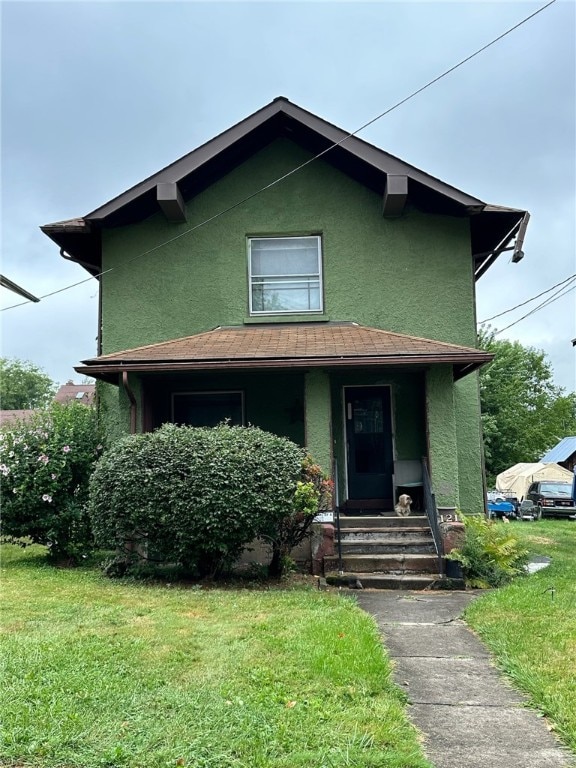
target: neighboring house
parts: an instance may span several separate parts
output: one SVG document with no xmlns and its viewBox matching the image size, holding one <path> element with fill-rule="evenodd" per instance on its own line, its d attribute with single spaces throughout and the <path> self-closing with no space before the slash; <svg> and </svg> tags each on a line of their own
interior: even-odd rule
<svg viewBox="0 0 576 768">
<path fill-rule="evenodd" d="M 65 384 L 60 386 L 54 397 L 54 402 L 58 402 L 64 404 L 72 402 L 79 402 L 88 405 L 94 404 L 95 390 L 95 384 L 75 384 L 70 380 Z M 35 413 L 37 413 L 37 409 L 30 409 L 26 410 L 0 410 L 0 427 L 7 427 L 15 422 L 24 422 L 30 420 Z"/>
<path fill-rule="evenodd" d="M 86 216 L 41 227 L 68 257 L 100 280 L 99 354 L 75 370 L 109 383 L 102 396 L 107 427 L 113 433 L 151 430 L 166 422 L 211 426 L 228 417 L 234 424 L 253 424 L 306 445 L 327 472 L 336 474 L 338 499 L 342 505 L 391 509 L 403 483 L 418 482 L 421 457 L 427 459 L 438 504 L 476 513 L 484 509 L 480 412 L 477 369 L 493 356 L 476 348 L 475 282 L 504 250 L 514 250 L 513 261 L 518 261 L 528 214 L 520 210 L 489 205 L 368 144 L 280 97 L 238 124 Z"/>
<path fill-rule="evenodd" d="M 570 471 L 574 471 L 576 464 L 576 436 L 569 436 L 564 438 L 553 448 L 544 455 L 540 460 L 543 463 L 553 462 L 559 464 Z"/>
<path fill-rule="evenodd" d="M 0 427 L 8 427 L 17 422 L 24 422 L 29 421 L 36 412 L 34 409 L 13 409 L 11 410 L 0 410 Z"/>
<path fill-rule="evenodd" d="M 75 384 L 71 379 L 65 384 L 61 385 L 55 395 L 54 401 L 64 404 L 72 402 L 79 402 L 83 404 L 90 405 L 94 404 L 95 388 L 95 384 Z"/>
</svg>

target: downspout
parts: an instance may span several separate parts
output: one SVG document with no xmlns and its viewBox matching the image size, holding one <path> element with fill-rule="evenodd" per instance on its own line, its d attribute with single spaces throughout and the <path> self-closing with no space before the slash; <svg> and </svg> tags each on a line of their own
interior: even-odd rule
<svg viewBox="0 0 576 768">
<path fill-rule="evenodd" d="M 99 357 L 102 353 L 102 288 L 100 279 L 101 275 L 100 274 L 92 275 L 99 283 L 98 292 L 98 317 L 97 350 L 97 354 Z M 60 251 L 60 256 L 69 262 L 76 263 L 82 266 L 90 272 L 92 272 L 94 266 L 89 264 L 88 263 L 77 259 L 73 259 L 70 255 L 66 253 L 65 249 L 61 246 Z"/>
<path fill-rule="evenodd" d="M 97 355 L 101 357 L 103 348 L 102 341 L 102 296 L 103 292 L 102 287 L 101 277 L 97 278 L 99 283 L 98 290 L 98 318 L 97 341 Z"/>
<path fill-rule="evenodd" d="M 130 434 L 136 434 L 137 414 L 137 402 L 133 392 L 129 386 L 128 377 L 128 373 L 125 369 L 122 373 L 122 384 L 130 402 Z"/>
</svg>

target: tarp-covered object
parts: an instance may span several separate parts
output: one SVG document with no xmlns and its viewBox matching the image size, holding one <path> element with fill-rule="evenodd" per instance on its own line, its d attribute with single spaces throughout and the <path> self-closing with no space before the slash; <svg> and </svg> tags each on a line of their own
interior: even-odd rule
<svg viewBox="0 0 576 768">
<path fill-rule="evenodd" d="M 515 492 L 519 500 L 523 499 L 531 483 L 542 480 L 572 482 L 574 474 L 556 463 L 518 463 L 498 475 L 496 479 L 496 490 L 511 490 Z"/>
</svg>

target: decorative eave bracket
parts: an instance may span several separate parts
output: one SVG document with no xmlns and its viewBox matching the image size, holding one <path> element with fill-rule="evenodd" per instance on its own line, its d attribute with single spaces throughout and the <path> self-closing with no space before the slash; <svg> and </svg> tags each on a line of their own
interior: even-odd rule
<svg viewBox="0 0 576 768">
<path fill-rule="evenodd" d="M 405 175 L 398 175 L 388 174 L 386 178 L 386 184 L 383 199 L 383 216 L 387 218 L 402 216 L 408 193 L 408 177 Z"/>
<path fill-rule="evenodd" d="M 187 221 L 185 204 L 176 182 L 167 183 L 163 182 L 156 185 L 157 201 L 167 220 L 174 223 L 181 223 Z"/>
</svg>

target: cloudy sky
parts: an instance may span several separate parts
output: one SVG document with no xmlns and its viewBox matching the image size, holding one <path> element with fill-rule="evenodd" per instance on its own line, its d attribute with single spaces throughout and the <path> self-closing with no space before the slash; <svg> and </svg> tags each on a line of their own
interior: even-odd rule
<svg viewBox="0 0 576 768">
<path fill-rule="evenodd" d="M 2 2 L 2 273 L 34 294 L 43 295 L 85 278 L 88 273 L 60 258 L 57 248 L 38 228 L 42 224 L 84 215 L 281 95 L 351 132 L 546 4 L 519 2 L 129 2 Z M 487 202 L 530 210 L 531 216 L 521 264 L 511 264 L 507 254 L 478 282 L 478 318 L 482 320 L 529 299 L 576 273 L 575 4 L 570 0 L 560 0 L 485 52 L 359 134 L 361 138 Z M 61 382 L 75 376 L 72 366 L 96 353 L 97 281 L 90 282 L 33 304 L 2 311 L 2 355 L 30 360 Z M 545 350 L 552 363 L 557 384 L 575 390 L 575 290 L 500 335 Z M 553 292 L 491 323 L 502 329 L 557 292 Z M 1 288 L 3 309 L 21 300 Z"/>
</svg>

